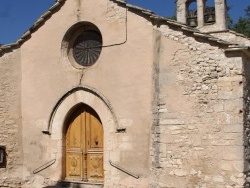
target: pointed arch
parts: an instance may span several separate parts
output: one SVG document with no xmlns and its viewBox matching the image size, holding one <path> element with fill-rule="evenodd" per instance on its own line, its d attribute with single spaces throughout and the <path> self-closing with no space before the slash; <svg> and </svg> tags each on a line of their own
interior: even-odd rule
<svg viewBox="0 0 250 188">
<path fill-rule="evenodd" d="M 90 107 L 89 109 L 93 109 L 96 112 L 92 114 L 98 114 L 97 119 L 99 119 L 103 129 L 103 168 L 107 173 L 111 173 L 114 169 L 111 168 L 109 164 L 109 159 L 110 153 L 112 149 L 110 143 L 112 143 L 112 137 L 117 133 L 120 128 L 115 114 L 113 109 L 110 103 L 107 98 L 95 89 L 91 87 L 87 86 L 80 85 L 73 88 L 69 90 L 59 98 L 51 112 L 48 123 L 46 133 L 50 135 L 48 139 L 48 143 L 50 146 L 48 152 L 48 159 L 53 157 L 56 161 L 51 174 L 51 178 L 57 181 L 58 179 L 63 180 L 67 177 L 66 164 L 66 157 L 65 153 L 67 150 L 65 137 L 67 133 L 67 129 L 69 121 L 69 119 L 76 109 L 82 105 Z M 103 182 L 105 182 L 105 178 L 109 177 L 103 174 Z M 88 179 L 92 179 L 91 174 Z M 88 166 L 91 163 L 87 162 Z M 95 143 L 95 141 L 91 140 Z"/>
<path fill-rule="evenodd" d="M 102 118 L 106 119 L 107 116 L 103 115 L 105 114 L 109 116 L 109 118 L 111 118 L 114 123 L 116 130 L 123 129 L 119 126 L 117 118 L 111 105 L 107 98 L 95 89 L 91 87 L 80 85 L 82 86 L 77 86 L 69 90 L 59 98 L 52 110 L 49 117 L 47 128 L 48 129 L 42 132 L 50 135 L 53 134 L 59 131 L 54 131 L 59 127 L 63 130 L 63 122 L 64 122 L 67 115 L 74 106 L 80 103 L 84 103 L 95 109 L 100 116 L 101 120 Z"/>
</svg>

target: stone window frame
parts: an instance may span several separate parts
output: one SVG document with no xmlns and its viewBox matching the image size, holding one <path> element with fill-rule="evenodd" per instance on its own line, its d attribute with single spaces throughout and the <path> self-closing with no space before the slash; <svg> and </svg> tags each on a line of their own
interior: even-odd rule
<svg viewBox="0 0 250 188">
<path fill-rule="evenodd" d="M 67 60 L 74 68 L 79 69 L 85 69 L 90 68 L 96 65 L 97 64 L 99 59 L 100 59 L 101 53 L 93 64 L 89 66 L 85 66 L 81 65 L 78 63 L 76 61 L 73 54 L 73 50 L 74 44 L 77 39 L 84 31 L 88 31 L 91 30 L 97 33 L 101 36 L 102 41 L 103 43 L 103 40 L 101 32 L 98 27 L 94 24 L 90 22 L 86 22 L 82 21 L 84 22 L 79 22 L 75 24 L 71 27 L 69 29 L 66 33 L 63 39 L 61 47 L 62 51 L 62 54 L 63 58 Z"/>
</svg>

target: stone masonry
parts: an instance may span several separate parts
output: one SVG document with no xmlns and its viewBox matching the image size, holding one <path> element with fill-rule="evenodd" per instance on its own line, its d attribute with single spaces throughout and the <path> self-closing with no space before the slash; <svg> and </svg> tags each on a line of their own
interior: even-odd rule
<svg viewBox="0 0 250 188">
<path fill-rule="evenodd" d="M 242 60 L 239 54 L 229 55 L 225 54 L 222 50 L 207 44 L 201 43 L 190 37 L 186 37 L 180 32 L 174 32 L 165 26 L 156 29 L 161 31 L 157 39 L 159 51 L 158 65 L 156 73 L 158 76 L 158 83 L 155 84 L 156 90 L 160 92 L 155 94 L 156 98 L 154 112 L 155 119 L 160 119 L 154 123 L 152 142 L 153 170 L 154 180 L 151 186 L 156 187 L 180 188 L 193 187 L 211 188 L 216 187 L 240 187 L 244 184 L 243 163 L 243 148 L 242 144 L 243 136 L 242 132 L 243 116 L 243 93 Z M 177 41 L 182 45 L 181 49 L 173 50 L 173 56 L 170 61 L 164 55 L 165 51 L 170 50 L 167 40 Z"/>
</svg>

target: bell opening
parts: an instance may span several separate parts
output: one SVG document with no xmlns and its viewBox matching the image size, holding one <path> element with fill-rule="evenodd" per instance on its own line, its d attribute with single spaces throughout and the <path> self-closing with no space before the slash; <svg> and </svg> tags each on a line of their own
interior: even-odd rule
<svg viewBox="0 0 250 188">
<path fill-rule="evenodd" d="M 216 22 L 215 9 L 215 4 L 214 0 L 207 0 L 205 4 L 204 13 L 204 23 L 207 24 L 214 24 Z"/>
<path fill-rule="evenodd" d="M 197 1 L 190 1 L 188 5 L 187 3 L 187 22 L 188 26 L 193 27 L 197 27 Z"/>
</svg>

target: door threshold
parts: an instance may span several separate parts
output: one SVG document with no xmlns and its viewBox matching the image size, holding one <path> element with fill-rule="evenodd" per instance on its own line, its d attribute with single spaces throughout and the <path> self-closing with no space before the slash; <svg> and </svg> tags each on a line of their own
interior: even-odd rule
<svg viewBox="0 0 250 188">
<path fill-rule="evenodd" d="M 86 182 L 74 180 L 61 180 L 59 181 L 54 185 L 43 187 L 46 188 L 103 188 L 104 184 L 99 182 Z"/>
<path fill-rule="evenodd" d="M 62 180 L 59 182 L 66 183 L 76 183 L 80 184 L 95 185 L 103 185 L 103 182 L 90 182 L 86 181 L 72 180 Z"/>
</svg>

